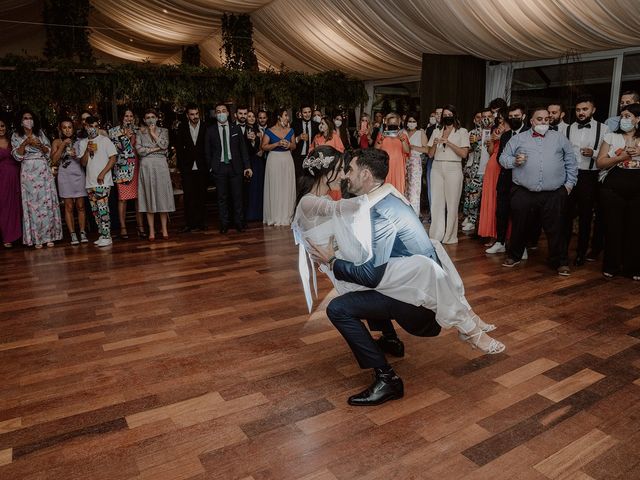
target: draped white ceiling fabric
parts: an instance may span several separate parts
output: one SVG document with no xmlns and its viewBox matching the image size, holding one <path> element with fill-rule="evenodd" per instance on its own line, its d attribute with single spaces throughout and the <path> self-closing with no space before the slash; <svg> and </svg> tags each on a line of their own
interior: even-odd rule
<svg viewBox="0 0 640 480">
<path fill-rule="evenodd" d="M 314 72 L 336 68 L 363 79 L 378 79 L 420 74 L 422 53 L 453 54 L 469 54 L 488 60 L 511 61 L 572 56 L 582 53 L 640 45 L 640 0 L 279 0 L 92 0 L 93 10 L 90 20 L 91 42 L 99 56 L 126 61 L 150 61 L 156 63 L 178 63 L 182 45 L 200 44 L 203 65 L 220 66 L 220 25 L 223 12 L 250 13 L 254 26 L 254 43 L 260 66 Z M 0 5 L 0 53 L 30 51 L 29 44 L 35 38 L 44 39 L 41 26 L 8 23 L 3 21 L 41 22 L 42 0 L 1 0 Z"/>
</svg>

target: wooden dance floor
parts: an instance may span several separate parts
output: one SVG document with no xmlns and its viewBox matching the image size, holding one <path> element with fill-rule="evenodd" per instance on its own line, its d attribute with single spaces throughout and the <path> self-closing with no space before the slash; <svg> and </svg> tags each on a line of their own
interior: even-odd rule
<svg viewBox="0 0 640 480">
<path fill-rule="evenodd" d="M 628 279 L 603 280 L 596 264 L 574 270 L 572 277 L 561 278 L 543 264 L 544 249 L 530 253 L 528 261 L 513 269 L 502 268 L 501 257 L 486 258 L 479 242 L 467 239 L 449 250 L 465 280 L 470 302 L 485 321 L 498 324 L 497 337 L 507 345 L 506 353 L 488 358 L 460 342 L 451 330 L 434 339 L 413 338 L 399 332 L 407 347 L 407 356 L 392 363 L 405 382 L 406 398 L 373 408 L 349 407 L 345 398 L 370 384 L 370 373 L 359 370 L 346 345 L 327 320 L 323 309 L 332 293 L 327 279 L 319 279 L 320 308 L 308 315 L 297 271 L 297 253 L 288 228 L 253 227 L 241 234 L 219 235 L 217 231 L 173 236 L 170 241 L 116 240 L 112 248 L 101 250 L 91 245 L 35 250 L 0 251 L 0 478 L 8 480 L 225 479 L 314 479 L 630 479 L 640 476 L 640 285 Z"/>
</svg>

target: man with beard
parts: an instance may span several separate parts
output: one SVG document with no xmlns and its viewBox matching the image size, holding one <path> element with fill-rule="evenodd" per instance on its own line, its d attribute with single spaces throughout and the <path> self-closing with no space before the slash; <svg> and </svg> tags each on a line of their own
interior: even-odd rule
<svg viewBox="0 0 640 480">
<path fill-rule="evenodd" d="M 606 125 L 600 123 L 592 118 L 596 110 L 594 99 L 591 95 L 583 95 L 576 100 L 576 121 L 567 128 L 566 135 L 572 145 L 578 161 L 578 178 L 577 183 L 568 198 L 566 233 L 568 243 L 570 240 L 573 228 L 573 221 L 577 214 L 579 221 L 578 240 L 574 265 L 579 266 L 584 264 L 587 257 L 587 251 L 593 216 L 598 194 L 598 177 L 599 171 L 596 165 L 596 160 L 599 148 L 608 129 Z M 594 260 L 602 249 L 603 243 L 603 232 L 601 215 L 596 214 L 596 219 L 589 258 Z"/>
<path fill-rule="evenodd" d="M 565 112 L 564 105 L 557 103 L 555 104 L 550 104 L 547 109 L 549 113 L 550 117 L 550 125 L 549 129 L 552 130 L 558 131 L 560 134 L 565 135 L 568 124 L 564 122 Z"/>
</svg>

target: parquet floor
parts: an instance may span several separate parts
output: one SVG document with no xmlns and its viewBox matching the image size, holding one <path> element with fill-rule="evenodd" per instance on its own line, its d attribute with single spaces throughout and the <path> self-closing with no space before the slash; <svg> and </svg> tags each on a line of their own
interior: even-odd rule
<svg viewBox="0 0 640 480">
<path fill-rule="evenodd" d="M 217 231 L 173 236 L 169 242 L 116 241 L 112 249 L 100 250 L 92 246 L 0 251 L 0 478 L 4 480 L 63 479 L 190 479 L 318 480 L 349 479 L 640 479 L 640 286 L 626 279 L 603 280 L 594 264 L 577 270 L 568 278 L 560 278 L 542 264 L 543 252 L 531 253 L 528 263 L 512 270 L 500 267 L 500 258 L 485 258 L 480 243 L 467 239 L 449 250 L 465 280 L 470 302 L 485 320 L 498 324 L 497 337 L 509 346 L 505 355 L 483 357 L 448 332 L 432 340 L 401 335 L 407 346 L 407 357 L 392 362 L 405 382 L 406 398 L 367 410 L 347 406 L 345 399 L 371 382 L 368 373 L 359 370 L 344 342 L 329 324 L 322 307 L 308 316 L 296 268 L 296 252 L 288 229 L 254 227 L 242 234 L 219 235 Z M 331 293 L 327 280 L 320 279 L 320 297 L 325 304 Z"/>
</svg>

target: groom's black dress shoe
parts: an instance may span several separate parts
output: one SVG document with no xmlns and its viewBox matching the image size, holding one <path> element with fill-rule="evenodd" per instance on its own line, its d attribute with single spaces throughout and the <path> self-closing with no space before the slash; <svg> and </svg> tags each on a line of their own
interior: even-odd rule
<svg viewBox="0 0 640 480">
<path fill-rule="evenodd" d="M 404 389 L 402 379 L 394 373 L 389 374 L 377 375 L 373 384 L 367 389 L 348 398 L 348 404 L 354 406 L 371 406 L 378 405 L 390 400 L 399 399 L 404 396 Z"/>
<path fill-rule="evenodd" d="M 403 342 L 397 337 L 393 338 L 388 338 L 383 335 L 375 341 L 384 353 L 389 354 L 395 357 L 404 357 L 405 350 Z"/>
</svg>

